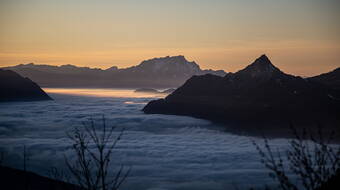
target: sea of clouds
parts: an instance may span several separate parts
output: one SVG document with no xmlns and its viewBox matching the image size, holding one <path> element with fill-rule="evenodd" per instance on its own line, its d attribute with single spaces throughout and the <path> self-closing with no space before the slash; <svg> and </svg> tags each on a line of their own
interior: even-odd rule
<svg viewBox="0 0 340 190">
<path fill-rule="evenodd" d="M 153 98 L 92 97 L 60 94 L 50 94 L 55 101 L 4 103 L 0 103 L 0 150 L 6 153 L 4 164 L 12 167 L 23 168 L 23 149 L 25 145 L 29 154 L 28 169 L 43 175 L 47 175 L 47 171 L 52 167 L 66 170 L 64 157 L 72 157 L 71 143 L 66 134 L 75 127 L 79 127 L 91 117 L 98 121 L 99 126 L 101 117 L 105 116 L 107 124 L 125 128 L 125 132 L 114 153 L 112 161 L 114 165 L 123 164 L 132 168 L 131 173 L 121 189 L 157 190 L 204 189 L 228 189 L 237 187 L 243 189 L 250 187 L 261 187 L 265 184 L 273 185 L 273 181 L 268 176 L 268 171 L 263 166 L 256 150 L 252 144 L 251 139 L 261 144 L 262 140 L 254 137 L 241 136 L 225 132 L 226 127 L 217 125 L 207 121 L 184 116 L 154 115 L 146 115 L 141 110 L 146 102 Z M 285 139 L 275 139 L 270 141 L 274 148 L 285 148 L 287 144 Z"/>
</svg>

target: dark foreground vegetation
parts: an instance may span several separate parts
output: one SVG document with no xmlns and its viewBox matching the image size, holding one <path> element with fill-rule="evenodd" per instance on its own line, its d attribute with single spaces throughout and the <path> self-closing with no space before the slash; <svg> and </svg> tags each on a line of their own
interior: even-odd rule
<svg viewBox="0 0 340 190">
<path fill-rule="evenodd" d="M 288 141 L 289 148 L 282 153 L 282 151 L 272 149 L 267 138 L 264 138 L 264 145 L 262 147 L 253 141 L 253 143 L 257 149 L 261 157 L 261 161 L 270 172 L 269 175 L 273 180 L 277 181 L 279 185 L 273 189 L 290 190 L 297 190 L 301 189 L 306 190 L 317 190 L 336 189 L 340 187 L 340 145 L 330 144 L 334 141 L 335 133 L 324 134 L 321 127 L 319 126 L 317 134 L 303 130 L 299 132 L 293 127 L 291 127 L 294 138 Z M 292 176 L 297 177 L 298 180 L 292 180 Z M 268 190 L 272 188 L 266 187 Z"/>
<path fill-rule="evenodd" d="M 92 119 L 87 123 L 83 123 L 83 129 L 75 128 L 74 131 L 68 134 L 73 143 L 72 147 L 76 157 L 70 158 L 66 158 L 66 164 L 71 174 L 74 178 L 76 182 L 81 188 L 89 190 L 118 190 L 119 188 L 129 175 L 130 167 L 127 168 L 123 165 L 118 166 L 117 171 L 110 171 L 111 161 L 115 158 L 112 154 L 114 149 L 124 133 L 122 129 L 116 136 L 115 133 L 116 127 L 112 126 L 107 126 L 105 118 L 103 116 L 101 128 L 99 130 L 97 127 L 94 120 Z M 112 176 L 108 176 L 110 172 L 116 173 Z"/>
<path fill-rule="evenodd" d="M 27 171 L 10 168 L 2 166 L 0 166 L 0 189 L 5 190 L 81 190 L 81 188 L 75 185 L 61 181 L 38 175 L 34 173 Z"/>
</svg>

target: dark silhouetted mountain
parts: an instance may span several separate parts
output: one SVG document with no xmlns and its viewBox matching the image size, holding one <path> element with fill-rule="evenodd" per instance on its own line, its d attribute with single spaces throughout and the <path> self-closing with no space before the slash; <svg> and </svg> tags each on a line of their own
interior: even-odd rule
<svg viewBox="0 0 340 190">
<path fill-rule="evenodd" d="M 29 79 L 21 76 L 13 71 L 0 69 L 0 88 L 1 92 L 0 97 L 0 102 L 13 101 L 32 101 L 47 100 L 51 100 L 51 98 L 35 83 Z"/>
<path fill-rule="evenodd" d="M 340 89 L 340 68 L 338 68 L 333 71 L 316 76 L 308 78 L 309 80 L 322 84 L 329 86 L 336 89 Z"/>
<path fill-rule="evenodd" d="M 143 61 L 139 65 L 127 68 L 119 69 L 114 66 L 106 70 L 98 69 L 94 69 L 86 67 L 78 67 L 70 65 L 56 66 L 30 64 L 13 66 L 5 68 L 16 72 L 37 82 L 40 86 L 47 87 L 123 87 L 138 88 L 142 87 L 151 88 L 159 88 L 176 87 L 181 85 L 193 75 L 202 75 L 208 73 L 223 76 L 227 73 L 221 70 L 217 71 L 200 69 L 199 65 L 194 62 L 187 61 L 184 56 L 176 56 L 168 57 L 156 58 Z"/>
<path fill-rule="evenodd" d="M 335 119 L 339 114 L 340 97 L 338 91 L 331 89 L 326 86 L 299 77 L 286 74 L 275 67 L 264 54 L 246 68 L 235 73 L 230 73 L 223 77 L 209 74 L 201 76 L 193 76 L 180 87 L 164 99 L 155 100 L 150 102 L 144 107 L 143 112 L 151 114 L 155 113 L 166 114 L 185 115 L 197 117 L 225 123 L 241 123 L 254 125 L 257 124 L 287 123 L 290 121 L 302 121 L 308 119 L 313 119 L 313 121 L 326 117 Z"/>
<path fill-rule="evenodd" d="M 15 169 L 2 166 L 0 166 L 0 189 L 9 190 L 22 190 L 26 189 L 39 190 L 50 190 L 48 189 L 55 190 L 80 190 L 81 188 L 72 184 L 71 184 L 56 180 L 41 176 L 31 172 L 26 172 L 22 170 Z"/>
</svg>

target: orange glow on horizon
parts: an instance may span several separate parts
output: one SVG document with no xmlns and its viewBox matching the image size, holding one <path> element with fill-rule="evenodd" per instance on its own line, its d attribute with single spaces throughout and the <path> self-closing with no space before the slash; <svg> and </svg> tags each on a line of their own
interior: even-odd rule
<svg viewBox="0 0 340 190">
<path fill-rule="evenodd" d="M 262 54 L 267 54 L 274 64 L 284 71 L 295 75 L 310 76 L 330 71 L 340 66 L 340 21 L 339 1 L 330 0 L 320 1 L 299 0 L 291 1 L 241 1 L 233 0 L 223 1 L 171 0 L 157 1 L 147 0 L 133 1 L 129 0 L 119 1 L 92 1 L 76 0 L 72 1 L 34 0 L 17 1 L 9 0 L 2 0 L 0 4 L 0 67 L 31 63 L 39 64 L 58 65 L 72 64 L 78 66 L 95 67 L 104 69 L 114 66 L 123 68 L 139 64 L 142 60 L 158 57 L 184 55 L 188 60 L 197 62 L 204 69 L 222 69 L 228 72 L 234 72 L 244 67 Z"/>
<path fill-rule="evenodd" d="M 31 63 L 53 65 L 59 66 L 69 64 L 85 67 L 106 69 L 116 65 L 121 69 L 139 64 L 143 60 L 159 57 L 180 55 L 184 55 L 188 61 L 194 61 L 201 66 L 202 69 L 213 69 L 217 70 L 221 69 L 227 72 L 235 72 L 241 69 L 250 63 L 262 54 L 267 54 L 274 64 L 284 71 L 291 74 L 305 76 L 311 76 L 330 71 L 340 66 L 340 47 L 304 45 L 300 43 L 290 44 L 280 44 L 279 46 L 273 47 L 245 47 L 223 48 L 203 48 L 169 49 L 164 48 L 154 49 L 126 48 L 109 51 L 95 52 L 77 52 L 41 53 L 37 52 L 27 53 L 0 53 L 0 67 Z"/>
</svg>

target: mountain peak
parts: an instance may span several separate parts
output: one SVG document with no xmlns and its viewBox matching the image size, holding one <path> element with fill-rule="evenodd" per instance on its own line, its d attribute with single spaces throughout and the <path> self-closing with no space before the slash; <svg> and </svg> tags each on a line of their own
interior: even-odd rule
<svg viewBox="0 0 340 190">
<path fill-rule="evenodd" d="M 271 62 L 268 57 L 264 54 L 262 55 L 253 62 L 250 66 L 256 67 L 267 68 L 271 68 L 275 67 Z"/>
<path fill-rule="evenodd" d="M 252 63 L 249 65 L 244 69 L 237 72 L 238 73 L 249 74 L 253 77 L 255 77 L 267 75 L 271 76 L 274 73 L 282 73 L 278 68 L 274 66 L 267 56 L 264 54 L 263 54 Z"/>
<path fill-rule="evenodd" d="M 270 61 L 267 55 L 266 54 L 262 54 L 261 56 L 257 58 L 257 59 L 269 61 L 270 63 Z"/>
<path fill-rule="evenodd" d="M 152 73 L 164 73 L 161 75 L 168 75 L 169 77 L 176 78 L 179 76 L 185 76 L 185 78 L 189 78 L 190 76 L 195 75 L 201 72 L 201 70 L 198 64 L 197 64 L 193 61 L 191 62 L 187 60 L 186 59 L 183 55 L 180 55 L 176 56 L 168 56 L 150 59 L 143 61 L 138 65 L 132 68 L 132 69 L 136 70 L 133 72 Z"/>
<path fill-rule="evenodd" d="M 168 57 L 173 59 L 182 60 L 188 62 L 188 61 L 185 57 L 184 55 L 177 55 L 179 56 L 174 56 Z"/>
<path fill-rule="evenodd" d="M 156 58 L 149 59 L 142 62 L 143 63 L 147 62 L 148 63 L 190 63 L 183 55 L 180 55 L 176 56 L 168 56 Z"/>
</svg>

